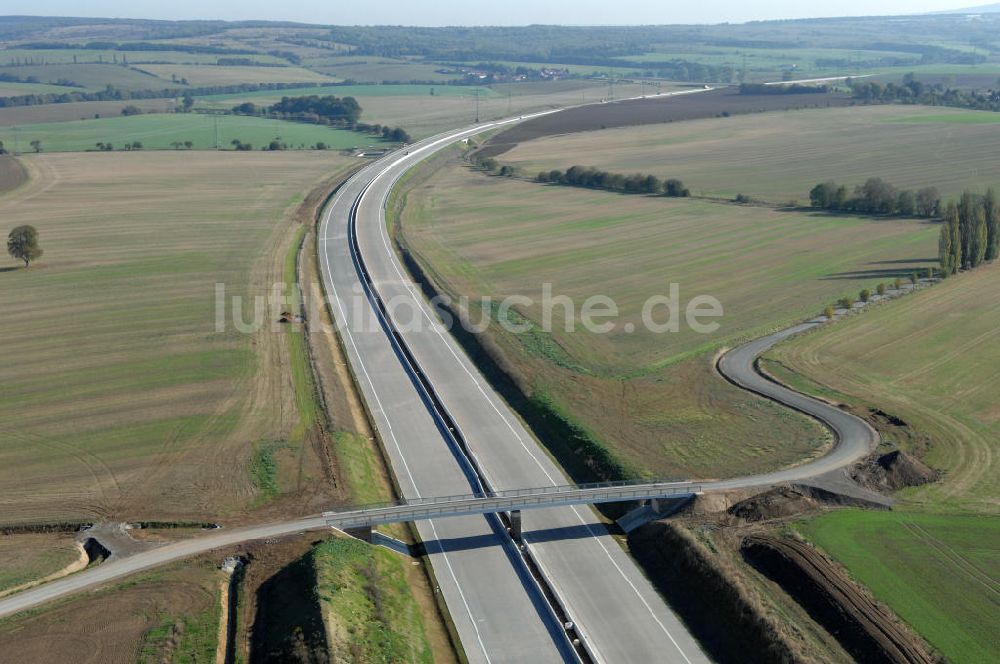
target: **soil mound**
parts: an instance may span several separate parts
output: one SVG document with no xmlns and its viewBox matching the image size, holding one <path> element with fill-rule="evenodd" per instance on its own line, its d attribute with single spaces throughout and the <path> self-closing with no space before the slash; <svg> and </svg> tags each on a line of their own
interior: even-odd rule
<svg viewBox="0 0 1000 664">
<path fill-rule="evenodd" d="M 937 480 L 939 476 L 938 472 L 922 463 L 919 459 L 900 450 L 895 450 L 884 454 L 870 457 L 860 466 L 855 470 L 852 476 L 859 484 L 876 490 L 887 491 L 895 491 L 903 488 L 923 485 Z"/>
<path fill-rule="evenodd" d="M 817 507 L 817 502 L 813 497 L 795 487 L 777 487 L 770 490 L 734 504 L 728 511 L 730 515 L 749 522 L 755 522 L 778 518 L 794 516 L 811 510 Z"/>
</svg>

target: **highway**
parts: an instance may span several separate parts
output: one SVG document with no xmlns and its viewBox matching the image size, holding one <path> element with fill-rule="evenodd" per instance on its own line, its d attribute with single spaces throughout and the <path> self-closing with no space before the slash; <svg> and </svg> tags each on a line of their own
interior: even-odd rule
<svg viewBox="0 0 1000 664">
<path fill-rule="evenodd" d="M 356 203 L 357 247 L 374 287 L 383 301 L 394 303 L 396 311 L 421 317 L 421 326 L 400 321 L 399 335 L 468 443 L 473 463 L 483 472 L 488 488 L 497 490 L 567 484 L 567 479 L 488 383 L 454 340 L 439 324 L 419 289 L 410 279 L 393 249 L 386 227 L 385 203 L 395 182 L 421 160 L 453 143 L 498 125 L 490 123 L 457 131 L 414 145 L 404 154 L 387 158 Z M 606 662 L 695 662 L 708 661 L 698 645 L 590 507 L 562 507 L 532 511 L 523 521 L 525 544 L 578 629 L 594 660 Z M 399 362 L 376 348 L 353 354 L 350 337 L 368 339 L 372 344 L 385 343 L 383 330 L 358 332 L 348 321 L 347 343 L 355 369 L 381 432 L 390 431 L 387 442 L 395 469 L 407 468 L 410 458 L 422 459 L 446 446 L 440 433 L 416 429 L 407 412 L 378 407 L 378 392 L 403 389 L 403 381 L 397 375 L 356 368 L 384 358 Z M 321 230 L 321 263 L 337 267 L 354 258 L 346 254 L 349 220 L 334 211 Z M 326 276 L 330 295 L 354 290 L 349 269 Z M 493 602 L 484 615 L 490 623 L 517 608 Z M 428 480 L 431 484 L 462 469 L 433 465 Z M 393 450 L 393 431 L 406 431 L 406 450 Z M 489 635 L 480 634 L 490 654 L 501 652 Z M 472 555 L 470 573 L 476 576 L 483 567 Z M 419 400 L 415 392 L 408 399 Z"/>
<path fill-rule="evenodd" d="M 457 130 L 431 138 L 365 167 L 347 182 L 328 206 L 318 233 L 321 272 L 350 364 L 383 441 L 405 498 L 416 499 L 481 491 L 564 485 L 569 481 L 480 374 L 451 336 L 437 325 L 432 311 L 399 262 L 386 231 L 385 202 L 396 180 L 425 157 L 460 140 L 518 119 Z M 705 662 L 705 654 L 589 507 L 569 506 L 534 510 L 524 518 L 524 537 L 528 551 L 573 621 L 592 659 L 607 662 Z M 576 656 L 496 515 L 473 515 L 416 522 L 470 662 L 541 661 L 574 661 Z M 829 455 L 794 468 L 757 476 L 701 484 L 705 491 L 768 485 L 807 478 L 841 468 L 869 453 L 878 437 L 863 421 L 835 408 L 772 383 L 754 371 L 754 358 L 782 339 L 818 323 L 809 322 L 754 341 L 729 352 L 719 362 L 719 372 L 734 383 L 816 417 L 832 428 L 838 441 Z M 0 601 L 0 617 L 164 563 L 231 544 L 324 527 L 327 517 L 316 516 L 287 522 L 214 533 L 115 561 Z M 422 318 L 424 326 L 390 325 L 378 319 L 378 297 Z M 362 274 L 376 292 L 367 298 Z"/>
</svg>

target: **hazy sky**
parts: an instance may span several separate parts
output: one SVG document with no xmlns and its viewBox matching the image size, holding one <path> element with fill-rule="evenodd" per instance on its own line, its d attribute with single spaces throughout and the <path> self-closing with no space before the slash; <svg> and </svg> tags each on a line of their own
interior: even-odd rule
<svg viewBox="0 0 1000 664">
<path fill-rule="evenodd" d="M 286 1 L 262 0 L 73 0 L 0 0 L 0 14 L 182 19 L 270 19 L 332 24 L 479 25 L 519 25 L 538 23 L 583 25 L 592 24 L 651 24 L 740 22 L 761 19 L 917 13 L 961 8 L 993 1 L 981 0 L 803 0 L 711 0 L 672 2 L 665 0 L 627 0 L 618 2 L 605 0 L 501 0 L 489 3 L 478 0 L 380 0 L 364 2 L 337 0 Z"/>
</svg>

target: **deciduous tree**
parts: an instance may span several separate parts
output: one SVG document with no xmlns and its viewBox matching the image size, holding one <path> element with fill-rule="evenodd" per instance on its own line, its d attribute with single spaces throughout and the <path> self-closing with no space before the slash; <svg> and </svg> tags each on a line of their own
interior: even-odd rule
<svg viewBox="0 0 1000 664">
<path fill-rule="evenodd" d="M 37 259 L 43 255 L 43 251 L 38 243 L 38 232 L 32 225 L 23 225 L 15 228 L 9 233 L 7 244 L 8 252 L 13 258 L 25 261 L 25 267 L 29 267 L 31 262 Z"/>
</svg>

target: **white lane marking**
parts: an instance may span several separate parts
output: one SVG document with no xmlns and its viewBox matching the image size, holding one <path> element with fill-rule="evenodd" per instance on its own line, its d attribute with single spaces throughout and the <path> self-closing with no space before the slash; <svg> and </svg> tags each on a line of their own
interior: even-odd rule
<svg viewBox="0 0 1000 664">
<path fill-rule="evenodd" d="M 379 204 L 379 232 L 385 249 L 390 258 L 390 263 L 404 287 L 417 304 L 419 309 L 455 360 L 472 380 L 481 394 L 515 437 L 521 446 L 554 487 L 556 482 L 533 452 L 528 447 L 523 438 L 486 392 L 480 382 L 461 359 L 445 338 L 435 321 L 429 317 L 423 298 L 417 297 L 411 285 L 411 280 L 403 275 L 394 252 L 389 244 L 384 221 L 384 205 L 390 190 L 396 183 L 397 178 L 391 182 Z M 594 538 L 612 564 L 636 595 L 654 620 L 678 651 L 684 661 L 690 663 L 689 659 L 668 629 L 658 617 L 652 607 L 613 557 L 594 529 L 582 516 L 575 506 L 569 507 L 580 522 Z M 504 123 L 491 123 L 482 127 L 466 130 L 437 140 L 417 150 L 413 154 L 422 153 L 439 144 L 461 139 L 464 135 L 477 133 Z M 382 178 L 391 170 L 412 159 L 407 155 L 395 160 L 373 178 L 372 183 Z M 360 197 L 358 204 L 359 210 L 368 191 L 367 187 Z"/>
<path fill-rule="evenodd" d="M 321 253 L 323 263 L 330 287 L 333 291 L 340 315 L 339 319 L 344 322 L 343 328 L 347 335 L 358 361 L 372 392 L 395 448 L 403 464 L 404 469 L 410 481 L 412 489 L 419 499 L 421 496 L 382 403 L 352 334 L 330 269 L 327 248 L 327 233 L 335 203 L 331 203 L 324 217 L 321 232 L 323 249 Z M 429 519 L 429 523 L 451 577 L 460 596 L 470 621 L 476 634 L 479 645 L 487 663 L 491 662 L 478 625 L 447 554 L 440 543 L 440 539 L 433 521 Z"/>
</svg>

